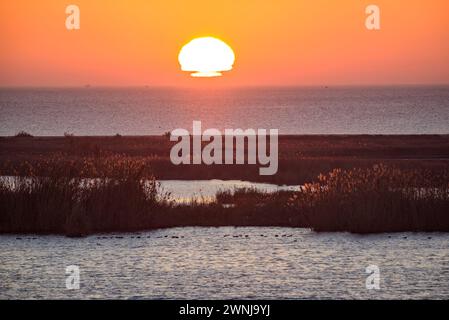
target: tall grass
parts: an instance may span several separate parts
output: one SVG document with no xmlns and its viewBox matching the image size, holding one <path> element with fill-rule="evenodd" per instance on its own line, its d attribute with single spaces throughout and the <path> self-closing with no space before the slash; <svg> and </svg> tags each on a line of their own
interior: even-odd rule
<svg viewBox="0 0 449 320">
<path fill-rule="evenodd" d="M 25 176 L 14 176 L 9 179 L 3 179 L 0 183 L 0 232 L 10 232 L 63 233 L 75 236 L 94 232 L 123 231 L 139 230 L 144 226 L 150 227 L 154 211 L 164 207 L 168 205 L 167 200 L 158 194 L 158 185 L 146 162 L 120 156 L 112 156 L 104 158 L 85 158 L 78 160 L 66 161 L 62 158 L 52 158 L 36 166 L 30 166 L 24 162 L 19 172 L 27 172 Z"/>
<path fill-rule="evenodd" d="M 214 202 L 195 202 L 187 204 L 175 205 L 169 201 L 168 195 L 162 193 L 147 160 L 140 158 L 115 155 L 113 156 L 70 158 L 56 156 L 32 165 L 26 162 L 21 163 L 20 167 L 15 166 L 12 177 L 0 180 L 0 233 L 55 233 L 76 236 L 102 232 L 126 231 L 183 226 L 276 226 L 307 227 L 319 231 L 345 231 L 363 233 L 407 231 L 449 231 L 449 173 L 445 170 L 437 174 L 433 171 L 399 169 L 378 164 L 371 168 L 335 169 L 327 174 L 321 174 L 315 182 L 305 184 L 297 191 L 263 192 L 250 188 L 219 192 Z"/>
<path fill-rule="evenodd" d="M 354 168 L 370 168 L 379 162 L 406 170 L 427 168 L 436 174 L 449 168 L 449 135 L 431 136 L 426 135 L 412 136 L 279 136 L 279 171 L 273 176 L 259 176 L 259 165 L 187 165 L 175 166 L 170 159 L 170 150 L 176 142 L 172 142 L 165 136 L 148 136 L 136 137 L 124 136 L 120 138 L 112 137 L 94 137 L 74 136 L 69 134 L 65 137 L 38 137 L 27 139 L 0 137 L 0 171 L 3 164 L 9 161 L 16 166 L 25 159 L 34 164 L 58 153 L 64 153 L 67 160 L 85 157 L 102 157 L 114 154 L 145 158 L 150 162 L 153 174 L 161 179 L 172 180 L 222 179 L 227 180 L 243 180 L 281 184 L 303 184 L 314 180 L 321 173 L 327 173 L 336 168 L 347 170 Z M 4 170 L 3 174 L 12 174 Z"/>
<path fill-rule="evenodd" d="M 320 175 L 317 182 L 307 184 L 289 200 L 289 205 L 296 210 L 308 226 L 317 231 L 347 231 L 359 233 L 391 232 L 406 231 L 449 231 L 449 172 L 442 172 L 438 175 L 422 170 L 401 170 L 381 165 L 376 165 L 369 169 L 358 169 L 346 170 L 336 169 L 326 175 Z"/>
<path fill-rule="evenodd" d="M 294 192 L 290 191 L 282 191 L 270 192 L 258 190 L 254 188 L 238 188 L 232 192 L 230 191 L 224 191 L 217 193 L 216 198 L 217 204 L 230 208 L 227 211 L 228 216 L 233 216 L 236 222 L 240 220 L 243 225 L 256 226 L 285 226 L 296 227 L 305 226 L 299 215 L 287 205 Z"/>
</svg>

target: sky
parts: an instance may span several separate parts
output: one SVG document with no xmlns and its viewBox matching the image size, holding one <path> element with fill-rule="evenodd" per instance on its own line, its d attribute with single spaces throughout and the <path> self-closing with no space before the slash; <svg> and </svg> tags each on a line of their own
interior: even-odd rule
<svg viewBox="0 0 449 320">
<path fill-rule="evenodd" d="M 188 0 L 184 1 L 118 0 L 0 0 L 0 86 L 82 86 L 88 84 L 95 86 L 191 86 L 216 85 L 245 86 L 360 85 L 421 84 L 449 84 L 449 0 L 282 0 L 270 1 L 252 0 L 232 1 Z M 233 70 L 218 78 L 208 79 L 192 78 L 187 72 L 181 72 L 177 57 L 181 47 L 195 37 L 214 36 L 224 41 L 233 48 L 236 58 Z M 380 9 L 381 30 L 368 30 L 365 26 L 365 7 L 375 3 Z M 71 3 L 80 8 L 80 30 L 66 30 L 66 8 Z"/>
</svg>

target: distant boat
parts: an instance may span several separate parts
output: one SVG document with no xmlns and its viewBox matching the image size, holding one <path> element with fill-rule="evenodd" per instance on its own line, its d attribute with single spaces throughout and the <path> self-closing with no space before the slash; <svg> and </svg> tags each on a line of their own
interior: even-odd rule
<svg viewBox="0 0 449 320">
<path fill-rule="evenodd" d="M 91 85 L 89 84 L 87 84 L 83 87 L 87 88 L 91 88 Z"/>
</svg>

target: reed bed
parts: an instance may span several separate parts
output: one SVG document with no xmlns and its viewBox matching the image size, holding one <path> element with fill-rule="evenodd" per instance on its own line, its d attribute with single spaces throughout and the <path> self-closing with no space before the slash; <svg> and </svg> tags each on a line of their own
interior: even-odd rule
<svg viewBox="0 0 449 320">
<path fill-rule="evenodd" d="M 296 185 L 314 181 L 319 174 L 329 172 L 336 168 L 347 170 L 354 168 L 371 168 L 374 164 L 382 163 L 405 170 L 414 169 L 431 169 L 435 175 L 449 167 L 449 135 L 382 136 L 372 135 L 364 135 L 346 136 L 342 135 L 320 136 L 311 135 L 300 136 L 279 136 L 279 170 L 274 176 L 260 176 L 259 165 L 174 165 L 170 159 L 170 150 L 176 142 L 172 142 L 165 136 L 142 136 L 138 137 L 124 136 L 90 137 L 76 136 L 67 134 L 63 137 L 0 137 L 0 167 L 9 162 L 17 168 L 25 160 L 30 162 L 33 166 L 57 154 L 64 154 L 64 159 L 68 160 L 89 157 L 106 157 L 114 155 L 143 158 L 150 163 L 152 173 L 160 179 L 169 180 L 177 179 L 184 180 L 212 179 L 233 180 L 246 180 L 256 182 Z M 11 171 L 3 173 L 11 176 Z"/>
<path fill-rule="evenodd" d="M 449 174 L 446 170 L 435 175 L 432 171 L 420 170 L 401 170 L 380 164 L 368 169 L 356 169 L 346 170 L 336 169 L 325 175 L 320 175 L 317 182 L 305 184 L 289 201 L 289 205 L 301 216 L 304 223 L 316 231 L 346 231 L 358 233 L 396 232 L 405 231 L 449 231 Z"/>
<path fill-rule="evenodd" d="M 170 201 L 169 195 L 162 192 L 148 161 L 144 158 L 117 155 L 70 158 L 60 155 L 32 164 L 25 162 L 8 170 L 12 177 L 0 179 L 0 233 L 16 233 L 65 234 L 69 236 L 80 236 L 94 233 L 111 232 L 128 232 L 158 228 L 189 226 L 282 226 L 311 228 L 316 231 L 345 231 L 359 233 L 368 233 L 410 231 L 449 231 L 449 173 L 443 170 L 437 173 L 431 170 L 401 169 L 380 164 L 369 168 L 335 169 L 326 174 L 320 174 L 315 181 L 304 185 L 296 191 L 263 192 L 250 188 L 219 192 L 214 202 L 195 202 L 187 204 L 176 204 Z"/>
<path fill-rule="evenodd" d="M 98 232 L 123 231 L 134 231 L 151 225 L 154 211 L 169 206 L 167 198 L 164 194 L 160 194 L 158 185 L 148 166 L 147 162 L 116 155 L 111 157 L 99 158 L 86 158 L 68 161 L 61 157 L 56 157 L 40 163 L 36 166 L 32 166 L 25 162 L 14 176 L 8 179 L 2 179 L 0 183 L 0 232 L 17 233 L 60 233 L 75 236 Z"/>
</svg>

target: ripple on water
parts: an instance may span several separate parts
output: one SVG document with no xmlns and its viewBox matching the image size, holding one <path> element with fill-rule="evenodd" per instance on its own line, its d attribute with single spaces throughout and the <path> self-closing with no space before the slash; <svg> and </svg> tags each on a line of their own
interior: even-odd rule
<svg viewBox="0 0 449 320">
<path fill-rule="evenodd" d="M 78 239 L 74 239 L 58 236 L 0 236 L 0 298 L 104 298 L 137 299 L 189 298 L 196 299 L 258 298 L 262 299 L 353 298 L 386 299 L 393 298 L 428 298 L 449 299 L 449 234 L 438 233 L 432 234 L 409 233 L 360 236 L 344 233 L 315 233 L 305 229 L 279 228 L 201 228 L 193 227 L 151 231 L 146 233 L 102 235 Z M 366 275 L 365 268 L 373 264 L 378 265 L 381 273 L 381 289 L 370 291 L 365 288 Z M 67 265 L 79 265 L 81 284 L 80 290 L 66 290 L 65 285 Z"/>
</svg>

